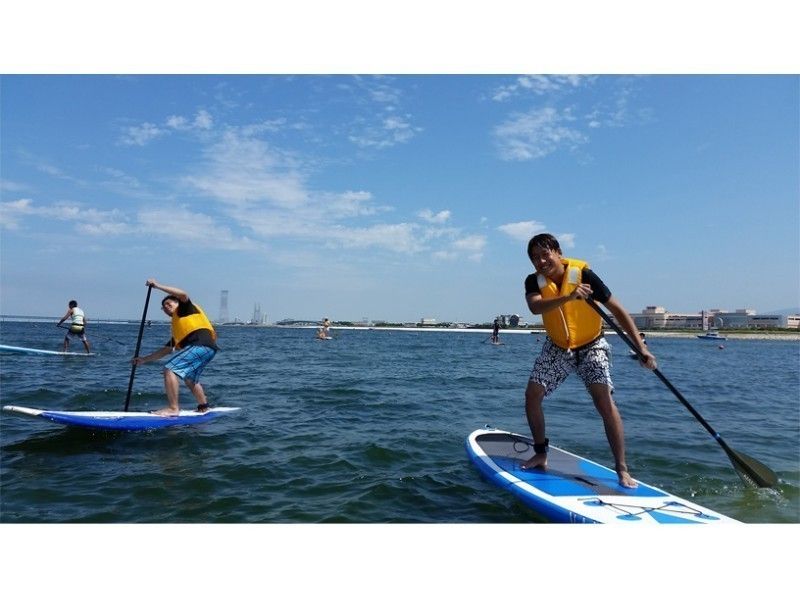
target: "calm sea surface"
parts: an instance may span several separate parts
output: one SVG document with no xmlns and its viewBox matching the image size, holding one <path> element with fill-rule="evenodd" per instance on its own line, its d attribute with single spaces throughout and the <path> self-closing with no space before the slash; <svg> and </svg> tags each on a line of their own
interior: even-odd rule
<svg viewBox="0 0 800 598">
<path fill-rule="evenodd" d="M 314 330 L 220 326 L 220 351 L 202 378 L 211 403 L 243 410 L 205 425 L 139 433 L 93 432 L 3 413 L 1 417 L 0 522 L 301 523 L 330 522 L 365 523 L 512 523 L 540 521 L 534 513 L 481 478 L 466 456 L 464 443 L 468 433 L 487 424 L 528 435 L 523 408 L 523 392 L 533 359 L 542 345 L 538 335 L 504 334 L 502 347 L 485 343 L 489 333 L 335 330 L 334 341 L 314 341 Z M 651 338 L 648 343 L 659 360 L 660 370 L 733 448 L 759 459 L 779 474 L 778 491 L 745 488 L 716 441 L 652 373 L 639 367 L 620 340 L 610 335 L 614 353 L 615 395 L 625 423 L 628 461 L 634 477 L 742 521 L 756 523 L 800 523 L 800 342 L 772 340 L 728 340 L 724 345 L 695 339 Z M 0 403 L 69 410 L 122 410 L 139 326 L 99 324 L 87 330 L 97 356 L 89 358 L 3 354 L 0 358 Z M 612 462 L 601 422 L 577 378 L 573 377 L 544 405 L 551 443 L 609 466 Z M 0 343 L 58 350 L 63 331 L 48 323 L 1 323 Z M 131 410 L 149 410 L 165 405 L 159 363 L 137 367 Z M 145 330 L 141 353 L 148 353 L 166 342 L 169 327 L 155 325 Z M 192 396 L 182 387 L 182 406 L 194 406 Z"/>
</svg>

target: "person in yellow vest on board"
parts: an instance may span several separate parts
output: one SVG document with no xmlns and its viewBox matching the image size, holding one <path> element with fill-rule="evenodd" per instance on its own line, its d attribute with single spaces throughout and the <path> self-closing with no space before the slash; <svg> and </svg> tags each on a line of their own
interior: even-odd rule
<svg viewBox="0 0 800 598">
<path fill-rule="evenodd" d="M 572 372 L 576 372 L 583 381 L 603 421 L 606 435 L 615 460 L 615 467 L 620 485 L 633 489 L 637 484 L 628 471 L 625 455 L 623 422 L 612 396 L 613 386 L 610 374 L 611 347 L 603 336 L 601 316 L 585 301 L 589 297 L 607 308 L 645 357 L 642 365 L 652 370 L 657 367 L 656 361 L 641 337 L 633 319 L 586 262 L 563 256 L 557 238 L 544 232 L 531 238 L 528 244 L 528 255 L 536 271 L 525 279 L 526 300 L 531 313 L 542 316 L 547 338 L 534 364 L 525 392 L 526 415 L 534 440 L 534 455 L 522 468 L 546 467 L 549 440 L 546 436 L 542 403 Z"/>
<path fill-rule="evenodd" d="M 145 285 L 161 290 L 168 294 L 162 301 L 162 309 L 171 319 L 172 336 L 165 346 L 146 356 L 134 358 L 133 363 L 140 364 L 157 360 L 167 355 L 172 354 L 165 366 L 163 374 L 168 406 L 153 413 L 166 416 L 179 414 L 179 391 L 181 378 L 197 400 L 197 411 L 206 412 L 209 406 L 203 387 L 199 382 L 200 375 L 219 349 L 216 344 L 216 332 L 202 309 L 191 301 L 187 293 L 181 289 L 161 284 L 154 279 L 148 279 Z"/>
</svg>

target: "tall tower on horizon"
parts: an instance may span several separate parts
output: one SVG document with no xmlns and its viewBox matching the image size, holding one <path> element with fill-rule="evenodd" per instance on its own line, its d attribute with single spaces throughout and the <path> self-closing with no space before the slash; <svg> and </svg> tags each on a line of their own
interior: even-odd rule
<svg viewBox="0 0 800 598">
<path fill-rule="evenodd" d="M 227 323 L 229 318 L 228 309 L 228 290 L 221 290 L 220 307 L 220 312 L 219 319 L 220 323 Z"/>
</svg>

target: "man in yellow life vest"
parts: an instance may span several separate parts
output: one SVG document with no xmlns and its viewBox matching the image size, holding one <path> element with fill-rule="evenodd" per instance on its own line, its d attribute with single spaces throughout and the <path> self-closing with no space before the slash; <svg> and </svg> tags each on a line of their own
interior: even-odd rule
<svg viewBox="0 0 800 598">
<path fill-rule="evenodd" d="M 656 361 L 641 338 L 634 321 L 597 275 L 581 260 L 563 257 L 559 243 L 553 235 L 542 233 L 529 240 L 527 251 L 536 271 L 525 279 L 526 300 L 531 313 L 541 315 L 547 334 L 547 338 L 535 362 L 525 391 L 526 415 L 534 440 L 534 456 L 524 464 L 523 468 L 546 467 L 549 440 L 546 436 L 542 403 L 572 372 L 576 372 L 584 383 L 603 421 L 606 435 L 615 460 L 615 467 L 620 485 L 633 489 L 638 485 L 628 472 L 625 454 L 623 422 L 612 397 L 613 387 L 610 375 L 611 347 L 603 336 L 601 316 L 585 301 L 589 297 L 605 306 L 613 315 L 644 356 L 643 366 L 654 370 L 657 366 Z"/>
<path fill-rule="evenodd" d="M 146 356 L 134 358 L 133 363 L 140 364 L 157 360 L 172 353 L 163 370 L 165 389 L 168 403 L 167 407 L 153 412 L 159 415 L 170 416 L 179 414 L 179 399 L 180 379 L 182 379 L 197 401 L 197 411 L 206 412 L 210 408 L 203 388 L 199 381 L 200 375 L 206 366 L 213 358 L 218 350 L 215 330 L 201 308 L 191 302 L 187 293 L 181 289 L 161 284 L 152 278 L 147 280 L 146 285 L 161 290 L 168 294 L 162 301 L 162 309 L 171 319 L 171 339 L 165 346 Z"/>
</svg>

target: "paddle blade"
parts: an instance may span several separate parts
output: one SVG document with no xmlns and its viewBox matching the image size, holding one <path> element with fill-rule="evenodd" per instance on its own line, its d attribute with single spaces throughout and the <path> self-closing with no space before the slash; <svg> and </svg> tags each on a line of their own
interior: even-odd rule
<svg viewBox="0 0 800 598">
<path fill-rule="evenodd" d="M 778 479 L 777 474 L 764 464 L 749 456 L 728 448 L 727 452 L 736 471 L 745 483 L 755 487 L 770 488 L 778 484 Z"/>
</svg>

